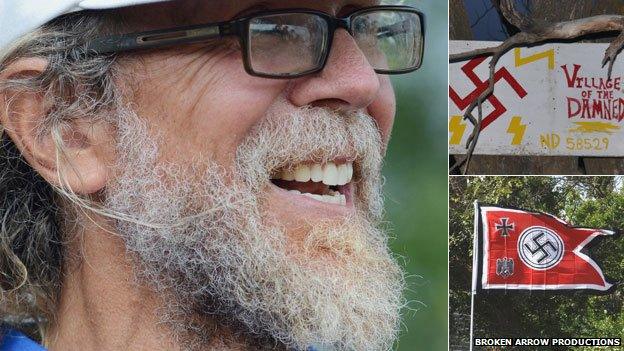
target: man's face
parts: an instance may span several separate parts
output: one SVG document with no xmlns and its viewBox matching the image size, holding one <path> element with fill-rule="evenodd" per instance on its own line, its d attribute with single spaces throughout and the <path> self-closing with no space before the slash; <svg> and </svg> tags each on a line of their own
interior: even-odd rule
<svg viewBox="0 0 624 351">
<path fill-rule="evenodd" d="M 230 318 L 230 328 L 240 328 L 257 336 L 271 338 L 294 348 L 317 343 L 357 349 L 387 347 L 395 335 L 402 284 L 401 272 L 386 248 L 386 235 L 378 226 L 381 214 L 380 174 L 381 158 L 387 144 L 395 112 L 394 94 L 387 76 L 377 75 L 346 30 L 337 30 L 327 65 L 321 73 L 290 80 L 259 78 L 246 74 L 236 39 L 140 53 L 120 60 L 127 97 L 133 109 L 120 114 L 117 175 L 107 190 L 107 204 L 114 212 L 133 213 L 142 225 L 121 222 L 117 225 L 129 248 L 139 259 L 139 275 L 155 288 L 174 297 L 171 315 L 183 315 L 196 321 L 198 315 L 209 314 Z M 136 31 L 221 21 L 265 9 L 308 8 L 339 16 L 371 3 L 293 1 L 182 2 L 153 5 L 122 11 L 122 18 Z"/>
<path fill-rule="evenodd" d="M 196 155 L 200 154 L 227 168 L 232 167 L 237 148 L 254 127 L 264 119 L 269 109 L 281 109 L 286 113 L 305 106 L 318 106 L 344 112 L 361 111 L 373 119 L 384 142 L 389 138 L 395 111 L 395 102 L 392 87 L 387 76 L 377 75 L 346 30 L 338 30 L 335 35 L 333 46 L 327 66 L 321 73 L 292 80 L 267 79 L 250 76 L 245 72 L 237 39 L 228 38 L 207 47 L 201 44 L 174 48 L 143 55 L 136 71 L 136 94 L 133 99 L 137 102 L 140 116 L 151 116 L 149 129 L 162 135 L 165 141 L 162 147 L 162 161 L 191 163 Z M 294 7 L 315 9 L 334 15 L 343 15 L 370 3 L 365 2 L 356 5 L 350 2 L 308 1 L 274 1 L 268 2 L 238 1 L 234 2 L 212 2 L 208 5 L 204 2 L 190 2 L 183 6 L 176 3 L 146 7 L 162 21 L 153 24 L 151 15 L 147 16 L 145 11 L 129 15 L 130 21 L 138 23 L 149 18 L 150 25 L 138 25 L 140 30 L 227 20 L 259 10 Z M 273 215 L 293 230 L 303 222 L 317 221 L 337 216 L 346 216 L 354 210 L 351 200 L 342 206 L 336 206 L 284 191 L 276 186 L 267 186 L 266 202 Z M 324 170 L 324 178 L 332 178 L 332 164 L 337 166 L 339 172 L 352 167 L 353 154 L 338 155 Z M 345 179 L 325 179 L 335 189 L 339 182 L 346 200 L 350 200 L 353 190 L 351 182 L 344 184 Z M 311 189 L 301 184 L 287 184 L 276 182 L 284 187 L 328 195 L 329 189 Z M 319 172 L 319 167 L 327 166 L 305 159 L 301 177 L 306 177 L 309 169 Z M 288 168 L 294 171 L 298 165 L 292 164 Z"/>
</svg>

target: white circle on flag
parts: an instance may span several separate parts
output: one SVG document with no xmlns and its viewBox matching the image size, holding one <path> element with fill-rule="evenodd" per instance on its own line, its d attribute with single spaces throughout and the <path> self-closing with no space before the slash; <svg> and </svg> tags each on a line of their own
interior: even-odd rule
<svg viewBox="0 0 624 351">
<path fill-rule="evenodd" d="M 539 226 L 533 226 L 524 230 L 519 237 L 518 244 L 518 251 L 520 258 L 525 265 L 535 270 L 547 270 L 557 265 L 562 260 L 564 251 L 564 245 L 560 236 L 554 230 Z"/>
</svg>

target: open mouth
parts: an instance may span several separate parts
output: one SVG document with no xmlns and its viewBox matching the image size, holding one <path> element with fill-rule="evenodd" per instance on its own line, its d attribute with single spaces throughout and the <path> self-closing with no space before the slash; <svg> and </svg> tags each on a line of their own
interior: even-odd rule
<svg viewBox="0 0 624 351">
<path fill-rule="evenodd" d="M 348 200 L 350 185 L 353 175 L 353 162 L 337 164 L 333 162 L 329 162 L 325 164 L 299 164 L 293 167 L 284 168 L 276 171 L 271 177 L 271 182 L 275 185 L 283 189 L 299 195 L 306 196 L 321 202 L 346 206 Z"/>
</svg>

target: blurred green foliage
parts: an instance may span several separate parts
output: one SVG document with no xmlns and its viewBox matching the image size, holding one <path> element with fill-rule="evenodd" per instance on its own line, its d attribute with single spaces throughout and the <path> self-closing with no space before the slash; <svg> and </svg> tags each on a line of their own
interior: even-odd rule
<svg viewBox="0 0 624 351">
<path fill-rule="evenodd" d="M 447 115 L 447 66 L 448 6 L 446 1 L 421 0 L 403 2 L 423 10 L 427 17 L 425 56 L 422 68 L 414 73 L 393 77 L 397 98 L 397 115 L 384 170 L 386 181 L 386 199 L 387 219 L 393 229 L 392 234 L 395 239 L 391 241 L 392 248 L 403 259 L 408 273 L 410 310 L 405 311 L 402 334 L 396 349 L 400 351 L 429 350 L 447 350 L 447 136 L 446 131 Z"/>
<path fill-rule="evenodd" d="M 624 229 L 624 194 L 621 177 L 451 177 L 450 184 L 449 242 L 450 248 L 450 326 L 451 350 L 467 349 L 469 334 L 467 327 L 469 323 L 473 228 L 473 200 L 546 212 L 557 216 L 576 226 L 615 229 Z M 475 311 L 475 337 L 620 337 L 624 337 L 624 295 L 619 287 L 611 294 L 598 296 L 579 291 L 562 293 L 531 291 L 484 291 L 476 296 Z M 616 237 L 599 239 L 596 245 L 591 248 L 591 257 L 598 262 L 607 276 L 614 282 L 624 282 L 624 240 Z M 624 350 L 624 346 L 610 350 Z"/>
</svg>

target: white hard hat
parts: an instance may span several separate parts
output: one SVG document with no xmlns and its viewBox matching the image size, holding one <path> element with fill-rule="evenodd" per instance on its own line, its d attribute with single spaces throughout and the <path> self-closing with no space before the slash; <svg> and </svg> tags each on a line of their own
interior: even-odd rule
<svg viewBox="0 0 624 351">
<path fill-rule="evenodd" d="M 22 36 L 36 29 L 47 22 L 57 17 L 67 13 L 84 10 L 109 9 L 158 2 L 167 1 L 169 0 L 0 0 L 0 53 L 13 42 Z"/>
</svg>

